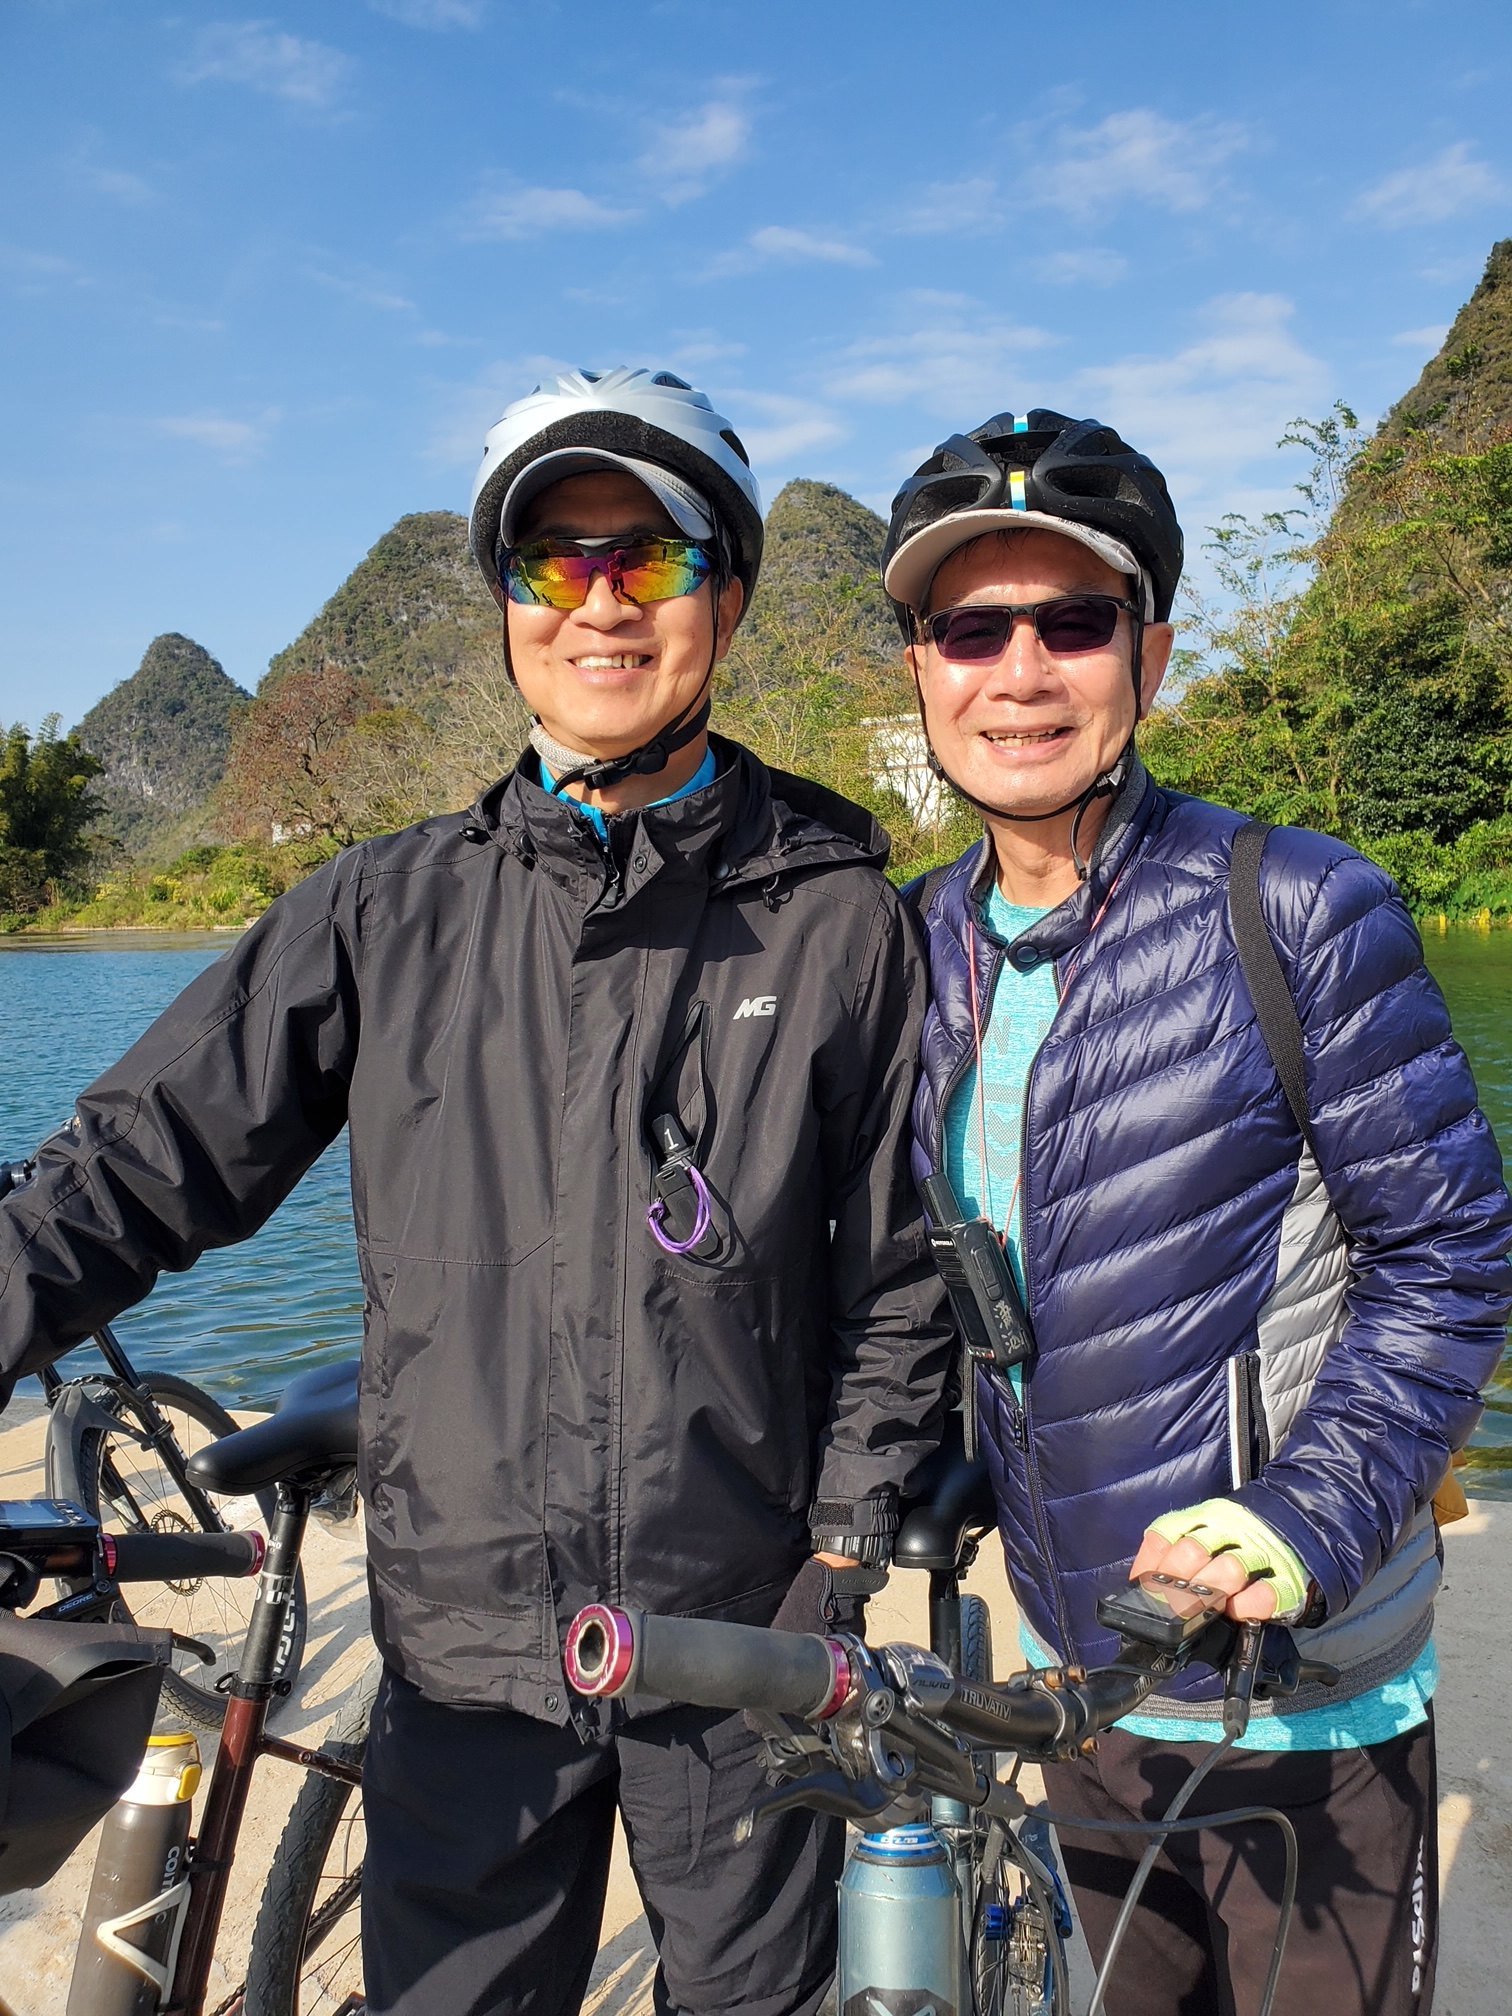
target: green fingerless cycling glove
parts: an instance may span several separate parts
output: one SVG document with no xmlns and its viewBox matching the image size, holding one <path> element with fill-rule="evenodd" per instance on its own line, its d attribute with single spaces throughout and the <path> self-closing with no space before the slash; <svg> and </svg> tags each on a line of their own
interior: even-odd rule
<svg viewBox="0 0 1512 2016">
<path fill-rule="evenodd" d="M 1212 1554 L 1232 1552 L 1250 1577 L 1267 1574 L 1276 1595 L 1276 1617 L 1299 1615 L 1307 1603 L 1310 1578 L 1305 1566 L 1289 1544 L 1244 1506 L 1228 1498 L 1215 1498 L 1188 1510 L 1171 1512 L 1151 1523 L 1150 1530 L 1169 1543 L 1192 1536 Z"/>
</svg>

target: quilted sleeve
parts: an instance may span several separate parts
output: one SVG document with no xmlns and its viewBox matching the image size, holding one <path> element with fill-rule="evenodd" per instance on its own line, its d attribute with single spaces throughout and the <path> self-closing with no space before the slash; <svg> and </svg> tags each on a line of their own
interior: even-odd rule
<svg viewBox="0 0 1512 2016">
<path fill-rule="evenodd" d="M 1366 860 L 1319 835 L 1277 831 L 1267 851 L 1265 908 L 1302 1020 L 1309 1103 L 1323 1176 L 1347 1241 L 1351 1274 L 1345 1323 L 1290 1431 L 1259 1477 L 1234 1494 L 1294 1547 L 1318 1583 L 1329 1613 L 1335 1614 L 1363 1587 L 1440 1484 L 1451 1453 L 1466 1441 L 1481 1413 L 1480 1390 L 1499 1360 L 1512 1298 L 1512 1211 L 1496 1141 L 1479 1105 L 1468 1061 L 1453 1037 L 1443 995 L 1426 968 L 1420 938 L 1391 879 Z"/>
</svg>

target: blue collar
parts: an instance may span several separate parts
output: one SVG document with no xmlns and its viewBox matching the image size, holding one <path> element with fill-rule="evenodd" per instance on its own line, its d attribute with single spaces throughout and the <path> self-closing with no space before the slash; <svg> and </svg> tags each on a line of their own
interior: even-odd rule
<svg viewBox="0 0 1512 2016">
<path fill-rule="evenodd" d="M 710 745 L 694 775 L 682 786 L 651 804 L 668 804 L 705 788 L 715 780 L 716 770 L 714 751 Z M 606 816 L 601 808 L 565 797 L 561 801 L 573 811 L 593 825 L 601 841 L 608 842 Z M 540 767 L 542 787 L 550 794 L 556 795 L 556 778 L 542 757 L 538 759 Z"/>
</svg>

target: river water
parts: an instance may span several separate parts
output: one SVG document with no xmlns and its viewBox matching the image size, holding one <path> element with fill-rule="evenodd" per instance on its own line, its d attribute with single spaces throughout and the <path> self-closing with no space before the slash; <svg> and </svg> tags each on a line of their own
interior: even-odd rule
<svg viewBox="0 0 1512 2016">
<path fill-rule="evenodd" d="M 361 1318 L 344 1139 L 325 1154 L 257 1236 L 239 1247 L 207 1253 L 187 1275 L 163 1274 L 151 1295 L 117 1325 L 133 1358 L 192 1375 L 233 1405 L 270 1400 L 294 1372 L 357 1349 Z M 70 1114 L 74 1095 L 117 1056 L 190 979 L 225 951 L 226 939 L 212 934 L 112 934 L 47 941 L 0 940 L 0 1159 L 17 1159 Z M 1482 1099 L 1506 1154 L 1512 1149 L 1512 931 L 1487 935 L 1458 931 L 1427 938 L 1428 961 L 1447 994 L 1457 1033 L 1474 1066 Z M 1504 1357 L 1470 1455 L 1467 1485 L 1474 1492 L 1512 1499 L 1512 1359 Z"/>
</svg>

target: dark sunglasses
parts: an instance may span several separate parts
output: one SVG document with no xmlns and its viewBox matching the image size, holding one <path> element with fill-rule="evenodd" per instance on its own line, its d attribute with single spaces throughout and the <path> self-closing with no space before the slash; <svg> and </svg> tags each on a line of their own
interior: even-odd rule
<svg viewBox="0 0 1512 2016">
<path fill-rule="evenodd" d="M 1047 599 L 1031 604 L 962 605 L 922 619 L 922 628 L 944 658 L 957 664 L 992 661 L 1006 650 L 1015 622 L 1021 617 L 1029 618 L 1041 643 L 1054 656 L 1072 656 L 1106 648 L 1113 640 L 1121 610 L 1138 617 L 1141 608 L 1133 601 L 1102 594 L 1092 593 Z"/>
<path fill-rule="evenodd" d="M 684 596 L 695 591 L 714 571 L 710 547 L 681 537 L 608 538 L 579 540 L 545 537 L 511 549 L 500 547 L 497 556 L 498 573 L 511 602 L 547 606 L 560 611 L 579 609 L 586 602 L 596 575 L 604 574 L 617 600 L 639 605 Z"/>
</svg>

